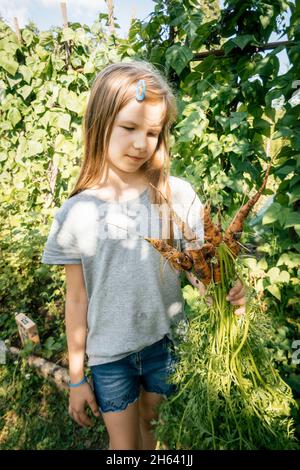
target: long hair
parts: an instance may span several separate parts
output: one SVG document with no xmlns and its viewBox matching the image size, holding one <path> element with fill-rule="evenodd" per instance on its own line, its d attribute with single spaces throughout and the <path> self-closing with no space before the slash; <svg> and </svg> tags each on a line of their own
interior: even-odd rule
<svg viewBox="0 0 300 470">
<path fill-rule="evenodd" d="M 164 105 L 162 128 L 155 151 L 150 159 L 141 166 L 149 186 L 151 204 L 157 204 L 160 216 L 163 220 L 162 231 L 162 237 L 173 247 L 174 239 L 173 221 L 166 207 L 172 204 L 171 190 L 169 181 L 170 169 L 170 129 L 176 118 L 177 114 L 176 98 L 171 86 L 156 68 L 147 61 L 134 60 L 129 62 L 120 62 L 108 65 L 96 77 L 92 85 L 89 98 L 83 120 L 83 135 L 84 157 L 76 184 L 69 197 L 70 198 L 84 190 L 99 184 L 108 152 L 109 142 L 116 116 L 119 112 L 135 95 L 135 89 L 138 81 L 142 79 L 146 82 L 146 92 L 145 101 L 153 103 L 162 101 Z M 168 223 L 166 223 L 165 216 L 167 211 Z M 150 183 L 159 190 L 153 188 Z"/>
</svg>

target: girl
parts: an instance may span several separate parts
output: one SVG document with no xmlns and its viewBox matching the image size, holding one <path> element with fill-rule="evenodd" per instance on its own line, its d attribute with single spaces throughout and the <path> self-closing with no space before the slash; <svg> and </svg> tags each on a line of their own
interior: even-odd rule
<svg viewBox="0 0 300 470">
<path fill-rule="evenodd" d="M 44 264 L 65 264 L 66 280 L 66 296 L 65 311 L 70 377 L 69 414 L 81 426 L 91 426 L 92 422 L 86 413 L 85 406 L 89 406 L 95 416 L 103 416 L 110 440 L 109 449 L 156 449 L 156 441 L 152 432 L 151 421 L 158 419 L 158 404 L 178 390 L 167 381 L 175 363 L 174 345 L 181 321 L 186 321 L 179 273 L 163 258 L 143 237 L 162 238 L 182 251 L 188 247 L 175 224 L 166 214 L 164 197 L 173 204 L 175 211 L 197 232 L 199 243 L 203 243 L 203 226 L 200 216 L 202 205 L 191 185 L 182 178 L 170 176 L 169 137 L 170 128 L 176 117 L 176 100 L 169 85 L 153 66 L 143 60 L 110 64 L 96 78 L 92 87 L 84 119 L 84 160 L 74 190 L 55 215 L 42 258 Z M 244 313 L 245 292 L 239 280 L 229 294 L 230 303 L 242 306 L 236 313 Z M 92 374 L 92 389 L 84 374 L 86 353 Z M 203 294 L 206 288 L 190 277 Z"/>
</svg>

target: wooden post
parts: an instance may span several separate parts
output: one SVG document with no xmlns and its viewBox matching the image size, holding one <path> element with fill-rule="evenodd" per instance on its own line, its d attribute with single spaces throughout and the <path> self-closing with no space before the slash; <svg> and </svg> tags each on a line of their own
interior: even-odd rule
<svg viewBox="0 0 300 470">
<path fill-rule="evenodd" d="M 45 208 L 49 208 L 51 205 L 54 199 L 55 191 L 56 180 L 58 172 L 58 163 L 54 164 L 53 160 L 52 160 L 49 165 L 47 174 L 47 178 L 49 182 L 50 191 L 46 197 L 45 202 Z"/>
<path fill-rule="evenodd" d="M 67 9 L 66 2 L 65 0 L 60 2 L 62 16 L 63 18 L 63 28 L 68 28 L 68 24 Z M 70 63 L 71 47 L 71 46 L 69 41 L 65 41 L 66 57 L 66 69 L 67 71 Z"/>
<path fill-rule="evenodd" d="M 131 14 L 130 23 L 130 25 L 135 18 L 136 20 L 136 8 L 134 3 L 132 6 Z"/>
<path fill-rule="evenodd" d="M 113 0 L 106 0 L 107 5 L 109 14 L 109 27 L 111 34 L 113 34 L 115 33 L 114 20 L 114 14 L 113 10 L 114 10 Z"/>
<path fill-rule="evenodd" d="M 67 9 L 66 5 L 66 1 L 61 1 L 60 3 L 62 16 L 63 18 L 63 27 L 66 28 L 68 27 Z"/>
<path fill-rule="evenodd" d="M 17 17 L 14 17 L 14 21 L 16 32 L 16 34 L 20 43 L 22 44 L 22 38 L 20 30 L 18 21 Z"/>
</svg>

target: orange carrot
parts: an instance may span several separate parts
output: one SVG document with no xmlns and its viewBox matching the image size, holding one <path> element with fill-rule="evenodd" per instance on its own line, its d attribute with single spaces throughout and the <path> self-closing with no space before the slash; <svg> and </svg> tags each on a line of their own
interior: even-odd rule
<svg viewBox="0 0 300 470">
<path fill-rule="evenodd" d="M 212 243 L 215 247 L 219 245 L 221 243 L 222 239 L 222 235 L 221 231 L 212 221 L 210 213 L 210 202 L 206 202 L 204 206 L 204 236 L 205 240 L 209 243 Z"/>
<path fill-rule="evenodd" d="M 233 219 L 227 228 L 224 235 L 224 240 L 234 256 L 237 256 L 240 250 L 240 245 L 237 239 L 242 232 L 243 228 L 244 222 L 250 211 L 256 203 L 264 190 L 266 185 L 270 169 L 270 164 L 269 164 L 262 184 L 260 188 L 255 195 L 248 200 L 247 203 L 242 206 Z"/>
<path fill-rule="evenodd" d="M 213 278 L 215 283 L 220 283 L 221 281 L 221 272 L 220 263 L 218 260 L 217 264 L 213 265 Z"/>
<path fill-rule="evenodd" d="M 204 243 L 201 248 L 201 250 L 205 258 L 214 257 L 215 255 L 215 246 L 211 243 Z"/>
<path fill-rule="evenodd" d="M 195 273 L 203 283 L 203 284 L 208 285 L 211 281 L 211 271 L 209 265 L 208 265 L 201 249 L 188 249 L 184 251 L 186 252 L 193 261 L 193 262 Z"/>
<path fill-rule="evenodd" d="M 193 265 L 193 261 L 190 256 L 186 253 L 180 252 L 170 245 L 163 240 L 150 238 L 148 237 L 144 237 L 145 241 L 146 240 L 164 257 L 178 270 L 179 269 L 188 270 L 192 269 Z"/>
</svg>

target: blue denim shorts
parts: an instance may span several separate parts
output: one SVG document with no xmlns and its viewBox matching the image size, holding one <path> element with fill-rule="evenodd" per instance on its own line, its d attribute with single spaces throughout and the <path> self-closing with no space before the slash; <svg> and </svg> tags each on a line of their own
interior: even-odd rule
<svg viewBox="0 0 300 470">
<path fill-rule="evenodd" d="M 169 382 L 169 376 L 173 372 L 176 361 L 173 342 L 165 335 L 162 339 L 138 352 L 133 353 L 120 360 L 90 367 L 92 373 L 94 393 L 100 410 L 103 413 L 111 411 L 115 412 L 124 410 L 130 404 L 134 402 L 139 398 L 141 385 L 146 392 L 154 392 L 162 395 L 166 398 L 178 392 L 178 386 Z"/>
</svg>

